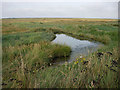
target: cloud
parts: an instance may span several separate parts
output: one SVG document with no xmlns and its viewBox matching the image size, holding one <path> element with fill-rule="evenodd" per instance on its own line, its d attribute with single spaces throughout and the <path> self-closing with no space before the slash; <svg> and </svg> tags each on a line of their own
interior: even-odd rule
<svg viewBox="0 0 120 90">
<path fill-rule="evenodd" d="M 119 0 L 5 0 L 2 2 L 119 2 Z"/>
<path fill-rule="evenodd" d="M 79 2 L 28 2 L 30 3 L 26 2 L 3 2 L 2 15 L 4 17 L 76 17 L 74 18 L 79 17 L 79 18 L 81 17 L 92 18 L 96 17 L 105 18 L 103 17 L 112 18 L 116 18 L 118 17 L 117 2 L 81 2 L 83 3 Z"/>
</svg>

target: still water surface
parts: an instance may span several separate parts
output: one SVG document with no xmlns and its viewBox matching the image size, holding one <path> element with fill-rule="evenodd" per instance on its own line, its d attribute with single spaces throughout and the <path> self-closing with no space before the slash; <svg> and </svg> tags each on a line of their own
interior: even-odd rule
<svg viewBox="0 0 120 90">
<path fill-rule="evenodd" d="M 88 55 L 88 54 L 96 51 L 102 44 L 101 44 L 98 42 L 93 42 L 86 40 L 80 40 L 64 34 L 56 34 L 56 38 L 51 42 L 53 43 L 57 43 L 58 44 L 70 46 L 72 51 L 70 57 L 68 58 L 62 58 L 67 60 L 67 62 L 71 62 L 75 60 L 77 60 L 75 59 L 81 55 L 85 55 L 84 56 Z M 55 63 L 57 64 L 61 64 L 65 63 L 65 61 L 61 61 L 61 59 L 59 60 L 60 59 L 56 60 L 59 61 Z"/>
</svg>

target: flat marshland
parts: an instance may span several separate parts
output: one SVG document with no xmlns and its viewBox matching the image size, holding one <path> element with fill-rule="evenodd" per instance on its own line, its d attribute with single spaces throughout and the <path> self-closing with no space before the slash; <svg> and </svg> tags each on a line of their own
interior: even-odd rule
<svg viewBox="0 0 120 90">
<path fill-rule="evenodd" d="M 3 76 L 2 85 L 3 88 L 118 88 L 120 84 L 118 79 L 120 66 L 118 63 L 118 22 L 117 20 L 107 19 L 81 19 L 49 18 L 43 18 L 25 19 L 20 18 L 22 19 L 2 19 L 2 72 Z M 63 33 L 70 36 L 80 39 L 92 41 L 96 41 L 105 44 L 95 52 L 91 53 L 87 56 L 81 56 L 71 63 L 67 63 L 67 61 L 65 64 L 56 66 L 52 66 L 52 62 L 56 60 L 58 58 L 64 58 L 69 57 L 71 52 L 71 48 L 69 46 L 56 44 L 51 43 L 51 41 L 55 39 L 56 35 L 54 34 L 60 34 L 58 33 Z"/>
</svg>

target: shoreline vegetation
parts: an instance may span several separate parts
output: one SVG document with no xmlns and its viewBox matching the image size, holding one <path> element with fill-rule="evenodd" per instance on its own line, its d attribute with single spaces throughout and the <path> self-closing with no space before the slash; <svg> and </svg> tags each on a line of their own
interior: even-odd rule
<svg viewBox="0 0 120 90">
<path fill-rule="evenodd" d="M 120 67 L 118 63 L 118 24 L 117 20 L 105 19 L 67 19 L 69 18 L 62 19 L 46 18 L 43 18 L 39 19 L 2 19 L 2 46 L 3 50 L 2 65 L 3 80 L 2 85 L 3 88 L 58 88 L 113 88 L 118 88 L 119 86 L 118 74 Z M 56 59 L 54 58 L 58 58 L 65 57 L 63 58 L 69 57 L 71 50 L 71 48 L 65 45 L 51 44 L 51 41 L 55 38 L 55 34 L 59 34 L 57 33 L 63 33 L 76 38 L 79 39 L 95 41 L 102 42 L 100 43 L 106 44 L 101 48 L 97 51 L 88 55 L 89 56 L 81 56 L 77 58 L 78 59 L 71 63 L 66 63 L 62 65 L 56 67 L 52 67 L 52 61 Z"/>
</svg>

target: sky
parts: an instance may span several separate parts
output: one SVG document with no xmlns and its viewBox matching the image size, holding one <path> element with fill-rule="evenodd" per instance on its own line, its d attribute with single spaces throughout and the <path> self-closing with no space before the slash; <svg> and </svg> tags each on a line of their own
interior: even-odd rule
<svg viewBox="0 0 120 90">
<path fill-rule="evenodd" d="M 2 18 L 30 18 L 28 17 L 34 18 L 38 17 L 43 18 L 47 17 L 47 18 L 51 17 L 49 18 L 118 18 L 118 1 L 120 0 L 5 0 L 3 1 L 2 2 Z"/>
</svg>

